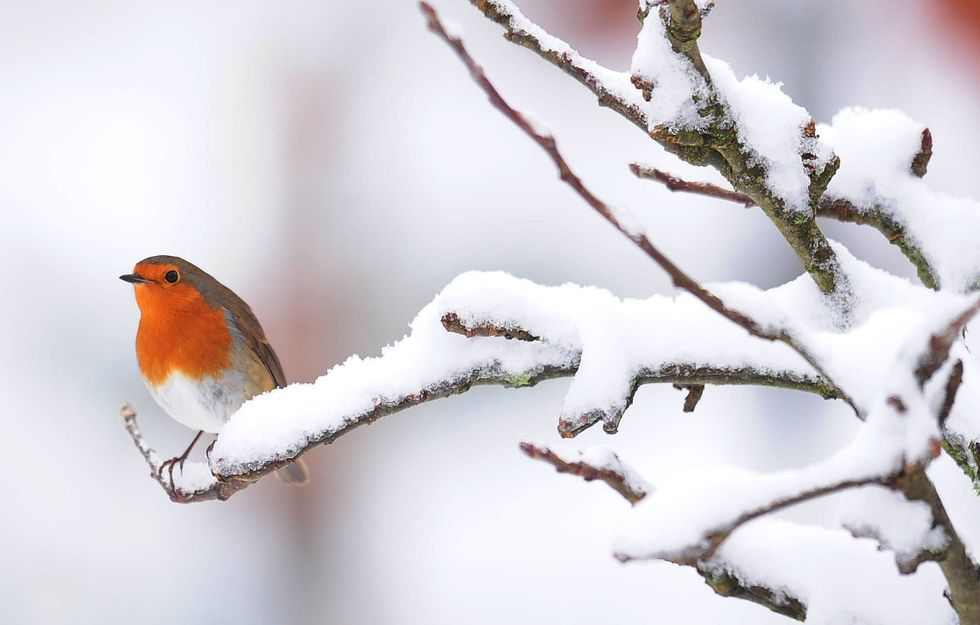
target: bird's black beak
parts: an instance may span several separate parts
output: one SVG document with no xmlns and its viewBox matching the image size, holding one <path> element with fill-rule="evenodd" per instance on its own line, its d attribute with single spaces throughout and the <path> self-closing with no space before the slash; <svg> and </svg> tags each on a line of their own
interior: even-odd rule
<svg viewBox="0 0 980 625">
<path fill-rule="evenodd" d="M 127 274 L 119 276 L 119 279 L 123 280 L 123 281 L 135 284 L 140 284 L 150 282 L 149 280 L 139 275 L 140 274 Z"/>
</svg>

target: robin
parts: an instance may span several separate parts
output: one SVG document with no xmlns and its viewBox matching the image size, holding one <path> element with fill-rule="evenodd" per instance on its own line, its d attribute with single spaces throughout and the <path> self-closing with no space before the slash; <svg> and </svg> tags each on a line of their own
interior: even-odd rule
<svg viewBox="0 0 980 625">
<path fill-rule="evenodd" d="M 219 433 L 228 419 L 247 399 L 287 384 L 279 360 L 250 307 L 232 291 L 198 267 L 178 257 L 161 255 L 147 258 L 137 263 L 132 274 L 121 275 L 119 279 L 133 284 L 141 316 L 136 339 L 137 360 L 145 383 L 154 399 L 173 419 L 198 432 L 183 454 L 167 461 L 160 467 L 160 475 L 168 466 L 172 485 L 174 465 L 182 466 L 204 432 Z M 283 481 L 300 485 L 308 482 L 308 471 L 300 458 L 276 472 Z"/>
</svg>

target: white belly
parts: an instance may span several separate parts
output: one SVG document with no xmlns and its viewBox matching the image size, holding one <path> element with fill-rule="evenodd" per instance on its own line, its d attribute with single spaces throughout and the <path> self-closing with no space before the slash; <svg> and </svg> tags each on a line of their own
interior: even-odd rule
<svg viewBox="0 0 980 625">
<path fill-rule="evenodd" d="M 243 388 L 243 384 L 236 384 L 225 378 L 221 382 L 209 376 L 199 380 L 194 380 L 181 373 L 174 372 L 160 386 L 146 384 L 156 402 L 174 419 L 191 429 L 214 433 L 220 432 L 229 416 L 238 410 L 247 398 L 242 391 L 234 390 Z"/>
</svg>

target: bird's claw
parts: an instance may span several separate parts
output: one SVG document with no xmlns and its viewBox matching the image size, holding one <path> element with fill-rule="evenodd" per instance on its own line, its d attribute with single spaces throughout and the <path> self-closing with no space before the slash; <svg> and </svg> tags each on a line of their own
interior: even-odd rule
<svg viewBox="0 0 980 625">
<path fill-rule="evenodd" d="M 178 466 L 182 474 L 184 465 L 187 459 L 187 455 L 175 457 L 165 461 L 160 465 L 157 476 L 162 482 L 165 469 L 169 478 L 169 492 L 174 501 L 183 502 L 189 499 L 176 484 L 174 476 L 174 467 Z"/>
</svg>

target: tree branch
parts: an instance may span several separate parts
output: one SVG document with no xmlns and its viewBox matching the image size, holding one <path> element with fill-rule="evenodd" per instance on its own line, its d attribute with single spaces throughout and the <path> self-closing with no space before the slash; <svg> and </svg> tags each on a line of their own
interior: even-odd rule
<svg viewBox="0 0 980 625">
<path fill-rule="evenodd" d="M 571 458 L 566 457 L 545 446 L 540 446 L 528 441 L 520 442 L 520 449 L 530 458 L 540 460 L 552 465 L 560 473 L 567 473 L 581 477 L 586 481 L 601 480 L 633 505 L 644 498 L 651 489 L 645 480 L 621 462 L 616 454 L 609 451 L 603 454 L 599 462 L 589 461 L 587 452 L 578 452 Z"/>
<path fill-rule="evenodd" d="M 472 78 L 488 97 L 492 105 L 500 111 L 539 145 L 551 158 L 558 169 L 561 180 L 567 184 L 599 214 L 637 245 L 667 273 L 675 286 L 689 292 L 709 307 L 754 336 L 765 340 L 782 342 L 794 350 L 824 378 L 834 385 L 836 394 L 860 416 L 864 413 L 843 389 L 836 385 L 813 354 L 785 327 L 771 328 L 765 327 L 747 315 L 728 306 L 718 296 L 706 289 L 684 272 L 651 243 L 645 235 L 631 224 L 624 222 L 625 218 L 592 193 L 572 170 L 558 149 L 554 136 L 541 132 L 522 114 L 507 103 L 486 76 L 482 69 L 468 53 L 460 38 L 448 33 L 431 5 L 423 1 L 419 5 L 426 17 L 430 29 L 449 45 L 468 69 Z"/>
<path fill-rule="evenodd" d="M 588 481 L 601 480 L 634 506 L 654 489 L 645 479 L 624 463 L 610 450 L 602 449 L 596 455 L 587 450 L 575 452 L 557 452 L 547 447 L 526 441 L 520 443 L 520 448 L 528 457 L 545 462 L 553 466 L 557 472 L 579 476 Z M 714 569 L 705 562 L 683 563 L 694 568 L 712 590 L 721 596 L 747 600 L 797 620 L 804 620 L 807 608 L 799 599 L 782 590 L 774 590 L 761 585 L 744 584 L 734 576 Z M 595 460 L 589 456 L 599 456 Z"/>
<path fill-rule="evenodd" d="M 580 347 L 568 351 L 539 340 L 527 340 L 534 334 L 512 323 L 506 328 L 486 324 L 473 328 L 466 326 L 455 312 L 440 314 L 432 310 L 433 317 L 414 321 L 425 338 L 408 337 L 388 350 L 373 366 L 391 376 L 417 380 L 414 386 L 405 387 L 395 396 L 375 399 L 366 409 L 358 408 L 350 396 L 332 397 L 332 402 L 345 406 L 347 411 L 336 416 L 335 426 L 324 427 L 309 435 L 299 447 L 269 456 L 257 462 L 231 462 L 221 455 L 220 444 L 227 436 L 227 430 L 220 435 L 210 459 L 210 467 L 200 462 L 187 462 L 182 470 L 174 470 L 175 483 L 171 486 L 167 470 L 160 475 L 161 460 L 144 439 L 137 425 L 135 412 L 127 405 L 122 413 L 127 430 L 149 466 L 153 477 L 173 501 L 185 503 L 227 498 L 296 457 L 321 444 L 330 443 L 357 427 L 422 403 L 464 392 L 477 385 L 497 385 L 513 388 L 531 387 L 544 380 L 577 375 L 583 355 Z M 835 391 L 825 380 L 801 370 L 785 369 L 775 365 L 755 367 L 678 360 L 666 363 L 656 355 L 652 364 L 639 364 L 627 383 L 632 394 L 641 385 L 652 383 L 675 383 L 687 385 L 755 385 L 777 387 L 808 392 L 827 398 L 836 398 Z M 415 370 L 410 376 L 385 360 L 394 357 L 392 352 L 405 347 L 412 353 L 446 353 L 445 374 L 429 379 Z M 608 431 L 613 431 L 627 406 L 602 411 L 596 410 L 559 423 L 562 436 L 572 436 L 601 420 Z M 428 324 L 438 327 L 441 320 L 447 341 L 455 334 L 474 337 L 461 344 L 429 344 L 434 338 Z M 330 371 L 319 383 L 329 387 L 331 376 L 342 372 Z M 268 433 L 260 435 L 262 440 L 274 438 L 275 428 L 270 424 Z M 366 379 L 374 377 L 370 372 L 356 374 Z M 691 353 L 698 358 L 703 349 L 692 349 Z M 499 341 L 509 335 L 515 342 Z M 410 359 L 404 358 L 405 366 L 412 366 Z M 289 388 L 270 394 L 289 392 Z"/>
<path fill-rule="evenodd" d="M 942 527 L 950 541 L 944 553 L 936 558 L 949 586 L 948 598 L 962 625 L 971 625 L 980 623 L 980 569 L 970 557 L 965 545 L 959 536 L 946 511 L 941 498 L 923 468 L 909 473 L 902 479 L 901 486 L 906 498 L 911 501 L 921 501 L 927 504 L 932 512 L 934 523 Z"/>
<path fill-rule="evenodd" d="M 191 503 L 219 499 L 223 501 L 249 484 L 239 480 L 230 480 L 221 483 L 213 477 L 207 465 L 199 462 L 186 462 L 182 468 L 176 468 L 171 482 L 169 471 L 164 476 L 163 464 L 157 452 L 149 446 L 136 422 L 136 411 L 127 403 L 120 408 L 120 416 L 124 419 L 125 428 L 150 469 L 150 475 L 157 482 L 172 501 L 178 503 Z"/>
<path fill-rule="evenodd" d="M 921 390 L 940 367 L 948 360 L 952 346 L 960 337 L 964 328 L 980 310 L 980 298 L 977 298 L 972 304 L 951 320 L 938 331 L 929 337 L 927 349 L 923 351 L 915 367 L 914 374 Z"/>
<path fill-rule="evenodd" d="M 628 75 L 608 69 L 582 56 L 564 42 L 552 36 L 526 18 L 510 4 L 491 0 L 471 0 L 472 4 L 480 10 L 485 16 L 505 29 L 504 38 L 535 53 L 573 78 L 590 90 L 597 98 L 599 105 L 615 111 L 647 133 L 647 118 L 634 91 L 630 87 Z"/>
<path fill-rule="evenodd" d="M 619 75 L 589 61 L 583 66 L 596 69 L 583 75 L 581 58 L 568 46 L 523 16 L 511 2 L 502 0 L 470 0 L 487 18 L 505 28 L 505 39 L 527 48 L 574 77 L 600 97 L 600 103 L 611 107 L 640 128 L 667 150 L 689 163 L 701 166 L 710 165 L 719 170 L 737 190 L 751 196 L 773 222 L 797 255 L 822 292 L 833 295 L 838 303 L 845 307 L 851 296 L 846 278 L 832 248 L 813 218 L 800 220 L 799 215 L 785 210 L 784 204 L 767 185 L 765 168 L 750 157 L 738 134 L 734 120 L 723 109 L 715 93 L 705 105 L 704 114 L 714 118 L 704 132 L 676 131 L 664 126 L 649 128 L 641 101 L 629 100 L 621 96 L 608 100 L 610 94 L 619 93 L 620 89 L 609 86 L 610 80 L 619 80 Z M 710 86 L 710 79 L 697 45 L 701 22 L 696 6 L 691 0 L 671 0 L 664 19 L 673 48 L 687 57 Z M 840 162 L 834 157 L 822 168 L 809 166 L 811 204 L 816 205 Z M 629 82 L 636 85 L 649 100 L 651 85 L 634 75 Z M 804 135 L 800 140 L 816 140 Z"/>
<path fill-rule="evenodd" d="M 843 222 L 870 226 L 877 230 L 892 244 L 896 246 L 915 268 L 920 281 L 927 287 L 936 290 L 940 289 L 936 271 L 915 239 L 903 224 L 892 216 L 878 207 L 859 207 L 846 199 L 829 195 L 822 197 L 817 208 L 817 215 Z"/>
<path fill-rule="evenodd" d="M 878 230 L 889 242 L 897 247 L 915 267 L 921 282 L 927 287 L 935 290 L 939 288 L 937 274 L 922 250 L 907 231 L 904 225 L 878 207 L 857 207 L 847 199 L 825 195 L 818 202 L 816 214 L 821 217 L 833 219 L 842 222 L 870 226 Z M 652 167 L 634 163 L 629 168 L 636 177 L 660 182 L 672 191 L 682 191 L 738 203 L 746 207 L 758 206 L 753 198 L 745 194 L 723 188 L 713 184 L 699 181 L 690 181 Z M 916 156 L 924 174 L 927 158 Z"/>
<path fill-rule="evenodd" d="M 629 166 L 632 173 L 637 177 L 661 182 L 671 191 L 681 191 L 730 201 L 742 204 L 747 208 L 757 206 L 755 200 L 748 195 L 726 189 L 710 183 L 688 181 L 658 169 L 632 162 Z"/>
</svg>

